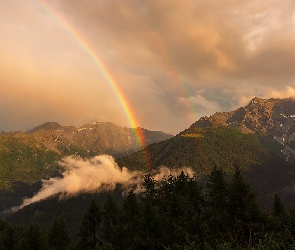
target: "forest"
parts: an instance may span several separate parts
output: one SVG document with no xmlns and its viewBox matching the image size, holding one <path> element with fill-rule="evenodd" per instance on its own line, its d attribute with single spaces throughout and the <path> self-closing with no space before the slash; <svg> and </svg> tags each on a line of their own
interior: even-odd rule
<svg viewBox="0 0 295 250">
<path fill-rule="evenodd" d="M 61 216 L 55 218 L 46 229 L 35 222 L 28 225 L 19 225 L 2 220 L 0 222 L 0 249 L 106 249 L 184 249 L 189 250 L 198 249 L 295 249 L 295 206 L 286 209 L 278 195 L 274 193 L 272 209 L 262 211 L 256 199 L 256 194 L 245 180 L 242 171 L 237 167 L 233 175 L 229 177 L 220 169 L 215 166 L 205 180 L 201 180 L 194 176 L 190 176 L 182 171 L 180 175 L 170 175 L 156 182 L 150 174 L 145 174 L 141 192 L 137 194 L 131 190 L 119 202 L 110 191 L 102 203 L 97 202 L 94 195 L 84 214 L 79 222 L 79 229 L 77 235 L 73 237 L 65 219 Z"/>
</svg>

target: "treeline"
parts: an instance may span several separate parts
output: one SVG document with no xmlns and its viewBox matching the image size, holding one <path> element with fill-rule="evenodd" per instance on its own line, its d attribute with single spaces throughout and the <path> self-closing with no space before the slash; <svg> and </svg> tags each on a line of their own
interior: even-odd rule
<svg viewBox="0 0 295 250">
<path fill-rule="evenodd" d="M 130 191 L 119 204 L 110 193 L 102 204 L 98 205 L 94 198 L 89 205 L 80 223 L 78 237 L 72 240 L 64 218 L 56 218 L 45 232 L 36 224 L 32 224 L 26 227 L 8 223 L 4 221 L 0 221 L 0 249 L 130 249 L 184 249 L 188 250 L 201 249 L 295 249 L 295 206 L 286 211 L 278 195 L 274 195 L 272 211 L 262 211 L 256 200 L 256 195 L 251 189 L 238 168 L 230 179 L 225 178 L 225 173 L 220 169 L 214 168 L 203 184 L 195 176 L 191 177 L 183 172 L 178 176 L 169 175 L 157 183 L 150 174 L 145 175 L 141 194 L 137 195 Z"/>
</svg>

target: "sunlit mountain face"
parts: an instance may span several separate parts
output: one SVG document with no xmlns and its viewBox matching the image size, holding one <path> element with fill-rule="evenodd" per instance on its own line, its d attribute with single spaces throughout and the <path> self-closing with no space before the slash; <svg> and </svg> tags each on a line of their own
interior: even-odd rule
<svg viewBox="0 0 295 250">
<path fill-rule="evenodd" d="M 235 128 L 246 134 L 251 134 L 258 133 L 269 137 L 280 143 L 282 146 L 282 151 L 285 155 L 286 161 L 290 161 L 294 165 L 294 154 L 295 156 L 294 145 L 295 119 L 295 99 L 291 98 L 283 99 L 270 99 L 254 98 L 248 105 L 231 112 L 219 112 L 209 117 L 203 117 L 191 126 L 191 128 L 204 128 L 213 126 L 217 124 L 221 124 L 224 126 L 231 128 Z"/>
</svg>

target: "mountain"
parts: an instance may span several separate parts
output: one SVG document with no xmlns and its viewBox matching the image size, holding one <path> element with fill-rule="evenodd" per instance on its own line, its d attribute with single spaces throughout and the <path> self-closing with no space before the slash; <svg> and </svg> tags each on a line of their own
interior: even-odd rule
<svg viewBox="0 0 295 250">
<path fill-rule="evenodd" d="M 57 130 L 62 128 L 62 126 L 56 122 L 47 122 L 45 123 L 40 125 L 26 132 L 30 134 L 41 130 L 48 130 L 46 131 L 54 130 L 52 131 Z"/>
<path fill-rule="evenodd" d="M 246 106 L 230 112 L 219 112 L 209 117 L 203 117 L 193 124 L 192 124 L 191 128 L 204 128 L 211 127 L 218 124 L 231 128 L 235 128 L 246 134 L 251 133 L 258 133 L 269 136 L 284 146 L 282 151 L 286 156 L 286 160 L 295 163 L 295 98 L 279 99 L 264 99 L 256 97 Z"/>
<path fill-rule="evenodd" d="M 72 126 L 62 126 L 55 122 L 47 122 L 30 130 L 27 133 L 51 150 L 58 151 L 60 146 L 66 147 L 69 145 L 73 145 L 77 147 L 81 147 L 89 152 L 93 152 L 95 154 L 104 154 L 104 153 L 112 155 L 116 157 L 128 154 L 142 148 L 138 140 L 134 129 L 123 127 L 107 122 L 91 122 L 84 125 L 79 128 Z M 147 145 L 171 138 L 171 135 L 158 131 L 151 131 L 141 128 L 136 128 L 141 131 L 143 138 Z"/>
<path fill-rule="evenodd" d="M 25 133 L 19 132 L 0 136 L 0 188 L 18 189 L 20 185 L 11 185 L 17 181 L 21 181 L 31 185 L 43 179 L 61 174 L 57 161 L 66 155 L 76 154 L 86 158 L 96 154 L 108 153 L 117 156 L 117 163 L 132 170 L 142 170 L 151 172 L 162 166 L 173 168 L 191 167 L 200 178 L 208 174 L 214 165 L 224 169 L 229 176 L 238 167 L 243 169 L 248 179 L 257 191 L 261 202 L 266 206 L 271 205 L 273 193 L 278 192 L 285 204 L 290 204 L 294 197 L 295 163 L 294 159 L 295 107 L 295 99 L 268 99 L 254 98 L 247 106 L 228 112 L 219 112 L 209 117 L 202 117 L 188 128 L 174 137 L 161 132 L 157 132 L 140 129 L 149 145 L 145 149 L 133 152 L 141 148 L 132 129 L 115 125 L 111 123 L 93 122 L 86 124 L 79 128 L 72 126 L 62 126 L 55 122 L 45 123 Z M 118 158 L 121 154 L 126 156 Z"/>
<path fill-rule="evenodd" d="M 13 134 L 15 132 L 11 131 L 0 131 L 0 136 L 3 135 L 4 136 L 8 136 Z"/>
<path fill-rule="evenodd" d="M 271 208 L 273 200 L 273 194 L 277 192 L 285 205 L 294 204 L 295 194 L 294 190 L 295 170 L 295 165 L 290 158 L 286 159 L 286 149 L 291 147 L 293 136 L 293 115 L 295 111 L 293 99 L 272 99 L 266 100 L 255 97 L 248 105 L 231 112 L 218 113 L 209 117 L 203 117 L 186 129 L 175 136 L 156 143 L 152 143 L 144 149 L 129 154 L 117 159 L 119 166 L 124 166 L 132 170 L 141 170 L 152 173 L 163 165 L 171 169 L 187 167 L 191 167 L 199 178 L 200 183 L 202 183 L 215 164 L 226 172 L 226 178 L 230 178 L 236 168 L 242 169 L 248 181 L 257 192 L 259 201 L 263 208 Z M 124 152 L 131 149 L 136 137 L 129 128 L 122 128 L 110 123 L 100 123 L 92 122 L 77 128 L 70 126 L 62 126 L 56 123 L 47 123 L 39 126 L 25 133 L 15 133 L 11 135 L 0 137 L 1 140 L 5 140 L 5 147 L 0 148 L 0 152 L 11 151 L 10 161 L 17 163 L 21 152 L 25 158 L 22 166 L 10 168 L 10 172 L 22 176 L 21 180 L 28 178 L 25 171 L 21 170 L 35 165 L 43 168 L 41 172 L 48 171 L 47 176 L 60 173 L 56 162 L 62 155 L 71 154 L 78 154 L 88 158 L 95 150 L 103 152 L 111 148 L 115 150 L 121 149 L 124 139 L 127 146 Z M 80 194 L 75 197 L 60 201 L 54 196 L 42 201 L 28 205 L 11 216 L 11 221 L 28 223 L 32 221 L 45 220 L 49 221 L 57 215 L 64 214 L 70 222 L 79 219 L 85 210 L 85 203 L 92 199 L 90 194 Z M 14 182 L 13 187 L 14 192 L 0 190 L 0 204 L 6 204 L 6 208 L 16 204 L 24 196 L 30 196 L 40 188 L 40 183 L 36 182 L 32 185 Z M 166 134 L 159 132 L 154 132 L 141 129 L 149 143 L 156 139 L 152 136 L 163 138 Z M 35 181 L 39 180 L 35 175 Z M 73 213 L 75 219 L 71 218 Z M 99 196 L 104 194 L 94 194 Z"/>
<path fill-rule="evenodd" d="M 8 189 L 12 187 L 13 182 L 21 181 L 28 184 L 32 184 L 41 180 L 60 174 L 60 169 L 57 162 L 64 156 L 69 155 L 78 155 L 82 157 L 89 157 L 100 154 L 108 154 L 116 157 L 128 154 L 141 148 L 133 128 L 122 127 L 108 122 L 93 122 L 86 124 L 79 128 L 72 126 L 63 126 L 55 122 L 47 122 L 26 132 L 9 132 L 0 134 L 0 189 Z M 138 128 L 147 144 L 155 143 L 172 137 L 172 135 L 157 131 L 150 131 L 142 128 Z"/>
<path fill-rule="evenodd" d="M 189 167 L 193 169 L 200 178 L 209 173 L 213 166 L 216 165 L 231 174 L 237 166 L 243 169 L 248 180 L 258 192 L 258 197 L 265 207 L 269 207 L 272 202 L 272 197 L 275 192 L 279 193 L 285 204 L 289 204 L 293 203 L 295 196 L 294 188 L 295 172 L 295 165 L 290 154 L 286 156 L 287 152 L 292 152 L 293 140 L 295 124 L 294 120 L 295 116 L 295 101 L 292 99 L 271 99 L 267 100 L 255 98 L 246 106 L 230 112 L 217 113 L 213 116 L 201 118 L 189 128 L 183 131 L 171 139 L 155 144 L 150 145 L 144 150 L 139 151 L 118 159 L 119 166 L 124 166 L 131 169 L 140 169 L 153 171 L 161 166 L 172 168 Z"/>
</svg>

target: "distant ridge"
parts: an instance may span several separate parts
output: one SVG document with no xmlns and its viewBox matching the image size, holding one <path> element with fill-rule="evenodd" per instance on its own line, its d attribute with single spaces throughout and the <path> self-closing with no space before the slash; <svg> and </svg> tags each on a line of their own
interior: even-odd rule
<svg viewBox="0 0 295 250">
<path fill-rule="evenodd" d="M 4 136 L 8 136 L 13 134 L 15 132 L 11 131 L 0 131 L 0 136 L 3 135 Z"/>
<path fill-rule="evenodd" d="M 33 128 L 34 129 L 32 129 L 26 132 L 29 133 L 33 133 L 43 129 L 44 130 L 56 130 L 62 127 L 61 125 L 56 122 L 52 121 L 54 122 L 45 122 L 45 123 Z"/>
<path fill-rule="evenodd" d="M 78 128 L 71 126 L 63 126 L 54 121 L 39 125 L 26 132 L 1 132 L 0 137 L 0 189 L 7 189 L 11 188 L 12 184 L 18 181 L 28 184 L 32 184 L 45 178 L 46 179 L 60 174 L 58 161 L 65 156 L 74 155 L 85 158 L 89 158 L 96 155 L 105 154 L 111 155 L 116 158 L 126 155 L 141 149 L 140 145 L 133 130 L 134 129 L 119 126 L 109 122 L 90 122 Z M 147 145 L 159 142 L 174 136 L 158 131 L 150 131 L 141 127 L 140 129 Z"/>
<path fill-rule="evenodd" d="M 125 155 L 140 149 L 141 147 L 132 128 L 122 127 L 109 122 L 100 122 L 92 121 L 78 128 L 74 126 L 63 126 L 53 120 L 52 122 L 46 122 L 31 129 L 26 132 L 29 137 L 34 139 L 38 144 L 43 145 L 50 150 L 60 152 L 60 149 L 71 146 L 80 147 L 93 154 L 101 154 L 105 153 L 117 157 Z M 146 146 L 152 143 L 156 143 L 174 136 L 160 131 L 152 131 L 142 128 L 137 128 L 140 129 L 146 143 Z M 0 135 L 9 136 L 14 136 L 24 132 L 2 132 Z"/>
</svg>

